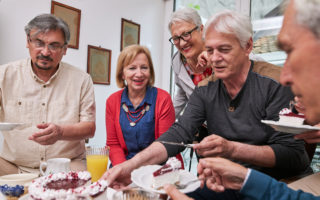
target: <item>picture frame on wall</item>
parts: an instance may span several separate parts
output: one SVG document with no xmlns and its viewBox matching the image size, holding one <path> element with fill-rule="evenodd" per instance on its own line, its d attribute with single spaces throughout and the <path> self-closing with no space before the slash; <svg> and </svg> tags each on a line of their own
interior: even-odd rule
<svg viewBox="0 0 320 200">
<path fill-rule="evenodd" d="M 62 19 L 68 24 L 70 32 L 70 40 L 68 46 L 70 48 L 78 49 L 79 47 L 79 38 L 80 26 L 81 14 L 81 10 L 64 4 L 54 1 L 52 1 L 51 6 L 51 14 L 53 14 L 58 17 Z"/>
<path fill-rule="evenodd" d="M 91 76 L 94 84 L 99 84 L 110 85 L 110 81 L 111 61 L 111 55 L 112 51 L 108 49 L 103 48 L 91 45 L 88 45 L 87 71 L 90 76 Z"/>
<path fill-rule="evenodd" d="M 140 24 L 138 24 L 132 21 L 122 18 L 121 19 L 121 43 L 120 50 L 122 51 L 124 48 L 133 44 L 140 44 Z"/>
</svg>

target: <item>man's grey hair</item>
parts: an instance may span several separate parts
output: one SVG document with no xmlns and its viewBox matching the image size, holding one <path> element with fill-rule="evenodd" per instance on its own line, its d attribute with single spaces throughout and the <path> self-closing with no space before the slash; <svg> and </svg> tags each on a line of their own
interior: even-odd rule
<svg viewBox="0 0 320 200">
<path fill-rule="evenodd" d="M 320 0 L 294 0 L 294 3 L 297 14 L 296 17 L 297 22 L 302 25 L 308 28 L 312 32 L 316 35 L 316 37 L 320 38 Z"/>
<path fill-rule="evenodd" d="M 231 34 L 235 35 L 239 41 L 242 48 L 245 48 L 249 40 L 252 36 L 253 35 L 252 24 L 250 18 L 247 16 L 234 11 L 226 10 L 221 12 L 217 13 L 210 17 L 205 26 L 203 36 L 205 37 L 207 31 L 212 29 L 220 33 Z"/>
<path fill-rule="evenodd" d="M 30 31 L 34 29 L 36 30 L 36 35 L 40 33 L 45 33 L 52 30 L 60 30 L 63 32 L 64 36 L 65 44 L 69 44 L 68 43 L 70 39 L 70 33 L 69 28 L 66 22 L 65 23 L 62 19 L 55 16 L 51 14 L 41 14 L 32 19 L 25 27 L 25 31 L 28 36 L 30 36 Z"/>
<path fill-rule="evenodd" d="M 202 24 L 201 18 L 197 11 L 195 9 L 189 8 L 183 8 L 176 11 L 172 14 L 168 25 L 169 31 L 171 31 L 171 26 L 177 22 L 179 22 L 183 21 L 194 24 L 200 28 L 200 27 Z"/>
</svg>

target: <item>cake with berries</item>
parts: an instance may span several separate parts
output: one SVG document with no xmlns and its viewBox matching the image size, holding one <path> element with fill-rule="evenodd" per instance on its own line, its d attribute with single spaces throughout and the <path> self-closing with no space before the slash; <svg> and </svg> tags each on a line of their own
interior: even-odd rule
<svg viewBox="0 0 320 200">
<path fill-rule="evenodd" d="M 279 122 L 284 124 L 293 125 L 303 125 L 305 118 L 305 116 L 304 115 L 299 113 L 300 114 L 293 113 L 290 109 L 286 108 L 285 108 L 281 110 L 279 114 Z"/>
<path fill-rule="evenodd" d="M 103 180 L 95 182 L 91 184 L 91 177 L 90 173 L 86 171 L 80 172 L 71 172 L 67 173 L 63 172 L 47 175 L 34 180 L 29 187 L 29 192 L 31 199 L 42 200 L 74 199 L 88 199 L 92 197 L 95 197 L 102 193 L 106 190 L 107 186 L 107 182 Z"/>
<path fill-rule="evenodd" d="M 179 182 L 179 171 L 181 168 L 181 163 L 177 158 L 173 157 L 172 157 L 170 158 L 169 158 L 165 165 L 160 168 L 154 172 L 153 171 L 152 182 L 152 187 L 156 189 L 160 189 L 166 184 L 174 184 L 178 182 Z"/>
</svg>

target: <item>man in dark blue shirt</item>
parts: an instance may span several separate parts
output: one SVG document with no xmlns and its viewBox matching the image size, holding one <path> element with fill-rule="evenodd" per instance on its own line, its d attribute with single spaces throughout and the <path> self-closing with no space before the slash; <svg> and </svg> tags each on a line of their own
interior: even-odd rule
<svg viewBox="0 0 320 200">
<path fill-rule="evenodd" d="M 261 62 L 250 62 L 247 77 L 240 90 L 235 97 L 231 98 L 222 79 L 219 79 L 213 82 L 209 82 L 208 86 L 196 88 L 190 98 L 187 106 L 183 114 L 173 126 L 162 136 L 158 140 L 188 143 L 192 142 L 197 126 L 206 120 L 209 135 L 200 143 L 195 145 L 193 149 L 197 149 L 198 154 L 204 157 L 213 157 L 217 156 L 224 157 L 234 160 L 246 166 L 265 172 L 278 179 L 298 174 L 304 171 L 308 165 L 308 159 L 304 152 L 304 145 L 303 141 L 294 140 L 292 134 L 278 132 L 274 130 L 269 126 L 261 123 L 261 120 L 271 120 L 278 121 L 279 117 L 278 114 L 281 109 L 288 106 L 288 102 L 293 98 L 290 88 L 281 86 L 278 82 L 270 78 L 263 76 L 252 71 L 253 65 Z M 181 148 L 171 145 L 165 145 L 169 156 L 174 155 L 181 151 Z"/>
</svg>

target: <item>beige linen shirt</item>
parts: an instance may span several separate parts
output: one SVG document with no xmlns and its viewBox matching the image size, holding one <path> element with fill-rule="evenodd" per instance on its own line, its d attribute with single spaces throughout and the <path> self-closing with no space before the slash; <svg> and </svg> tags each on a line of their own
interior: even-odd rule
<svg viewBox="0 0 320 200">
<path fill-rule="evenodd" d="M 85 157 L 85 149 L 84 140 L 70 141 L 58 141 L 52 145 L 41 145 L 27 138 L 38 130 L 36 125 L 42 123 L 54 123 L 59 125 L 76 123 L 84 121 L 95 121 L 95 104 L 93 84 L 90 75 L 66 63 L 61 62 L 57 71 L 47 82 L 44 82 L 35 75 L 31 67 L 31 59 L 26 59 L 0 66 L 0 122 L 5 122 L 26 123 L 22 127 L 9 131 L 2 131 L 4 139 L 2 149 L 0 156 L 9 161 L 16 164 L 20 168 L 38 168 L 41 161 L 56 157 L 63 157 L 72 159 Z"/>
</svg>

